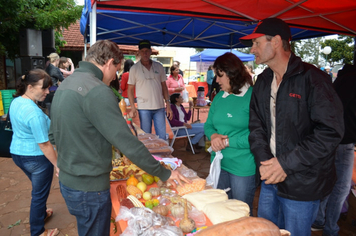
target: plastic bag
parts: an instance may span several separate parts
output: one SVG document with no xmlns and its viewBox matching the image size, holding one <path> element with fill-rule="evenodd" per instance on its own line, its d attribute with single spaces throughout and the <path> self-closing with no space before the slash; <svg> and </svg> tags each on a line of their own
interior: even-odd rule
<svg viewBox="0 0 356 236">
<path fill-rule="evenodd" d="M 217 151 L 214 159 L 212 163 L 211 164 L 209 174 L 207 178 L 206 179 L 206 184 L 209 186 L 211 186 L 216 189 L 218 184 L 221 168 L 221 161 L 223 158 L 221 151 Z M 212 151 L 211 147 L 209 147 L 208 151 L 210 152 Z"/>
<path fill-rule="evenodd" d="M 121 206 L 119 215 L 116 217 L 116 221 L 123 220 L 127 221 L 128 226 L 120 236 L 134 236 L 138 235 L 145 236 L 149 236 L 153 235 L 158 236 L 183 236 L 182 231 L 177 227 L 172 219 L 168 217 L 162 216 L 145 207 L 139 208 L 136 207 L 129 209 L 125 207 Z"/>
<path fill-rule="evenodd" d="M 187 90 L 185 88 L 182 92 L 183 103 L 184 102 L 185 103 L 189 102 L 189 94 Z"/>
</svg>

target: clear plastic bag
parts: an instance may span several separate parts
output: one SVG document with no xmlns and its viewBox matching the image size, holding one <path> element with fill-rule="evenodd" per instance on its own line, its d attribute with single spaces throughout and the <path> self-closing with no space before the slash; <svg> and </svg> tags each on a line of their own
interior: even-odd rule
<svg viewBox="0 0 356 236">
<path fill-rule="evenodd" d="M 206 177 L 206 182 L 207 186 L 211 186 L 216 189 L 218 184 L 221 168 L 221 161 L 223 157 L 221 151 L 217 151 L 214 159 L 212 163 L 211 164 L 209 174 L 207 178 Z M 211 152 L 211 147 L 207 150 L 210 152 Z"/>
<path fill-rule="evenodd" d="M 136 207 L 129 209 L 126 207 L 120 206 L 120 212 L 116 218 L 116 221 L 123 220 L 127 221 L 128 226 L 120 236 L 153 236 L 151 235 L 160 236 L 183 236 L 182 231 L 177 227 L 172 219 L 168 217 L 162 216 L 145 207 L 139 208 Z"/>
<path fill-rule="evenodd" d="M 189 102 L 189 94 L 187 90 L 185 88 L 182 92 L 183 103 L 184 102 L 185 103 Z"/>
</svg>

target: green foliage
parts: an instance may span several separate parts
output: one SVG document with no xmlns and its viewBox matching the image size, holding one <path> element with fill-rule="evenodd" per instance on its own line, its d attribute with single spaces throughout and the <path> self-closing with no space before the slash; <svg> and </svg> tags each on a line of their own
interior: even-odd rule
<svg viewBox="0 0 356 236">
<path fill-rule="evenodd" d="M 303 61 L 316 65 L 322 66 L 326 66 L 325 60 L 332 66 L 339 64 L 352 63 L 353 59 L 353 47 L 354 43 L 352 37 L 348 36 L 339 35 L 337 39 L 326 39 L 326 40 L 322 37 L 308 39 L 295 41 L 291 43 L 292 50 L 296 55 L 301 57 Z M 333 49 L 329 55 L 325 55 L 321 50 L 326 46 L 329 46 Z"/>
<path fill-rule="evenodd" d="M 19 53 L 19 31 L 23 28 L 30 28 L 39 30 L 46 29 L 55 29 L 59 32 L 61 28 L 67 28 L 74 23 L 80 18 L 83 6 L 76 6 L 75 0 L 5 0 L 0 2 L 0 56 L 7 54 L 8 57 L 12 59 L 16 57 Z"/>
<path fill-rule="evenodd" d="M 316 66 L 320 65 L 319 56 L 321 54 L 320 49 L 320 42 L 321 44 L 323 38 L 321 37 L 316 37 L 318 38 L 313 38 L 302 40 L 293 41 L 291 44 L 291 50 L 298 56 L 302 58 L 302 60 L 311 64 L 318 65 Z"/>
<path fill-rule="evenodd" d="M 346 64 L 344 63 L 353 64 L 353 50 L 355 42 L 354 41 L 353 37 L 340 35 L 339 34 L 338 39 L 328 39 L 321 43 L 321 48 L 323 48 L 326 46 L 330 46 L 332 49 L 331 53 L 327 56 L 327 60 L 330 64 L 332 67 L 335 63 Z M 325 58 L 326 60 L 326 55 L 322 53 L 321 56 Z"/>
</svg>

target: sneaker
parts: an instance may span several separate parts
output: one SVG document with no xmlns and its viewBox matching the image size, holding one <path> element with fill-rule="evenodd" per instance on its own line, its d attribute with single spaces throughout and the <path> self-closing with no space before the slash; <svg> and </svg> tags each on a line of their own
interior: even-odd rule
<svg viewBox="0 0 356 236">
<path fill-rule="evenodd" d="M 312 231 L 322 231 L 324 228 L 324 226 L 320 226 L 313 224 L 312 223 L 311 230 Z"/>
</svg>

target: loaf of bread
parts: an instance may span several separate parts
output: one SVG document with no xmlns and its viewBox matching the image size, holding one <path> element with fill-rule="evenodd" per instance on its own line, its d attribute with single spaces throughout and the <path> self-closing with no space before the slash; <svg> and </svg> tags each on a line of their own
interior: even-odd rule
<svg viewBox="0 0 356 236">
<path fill-rule="evenodd" d="M 242 218 L 222 223 L 211 226 L 203 230 L 198 232 L 195 236 L 214 236 L 218 235 L 229 236 L 261 236 L 281 236 L 280 230 L 275 224 L 268 220 L 262 218 L 254 217 L 244 217 Z"/>
<path fill-rule="evenodd" d="M 205 205 L 211 203 L 224 201 L 228 200 L 228 196 L 224 190 L 218 189 L 208 189 L 197 192 L 190 193 L 183 196 L 186 199 L 191 203 L 200 211 L 202 211 Z"/>
</svg>

